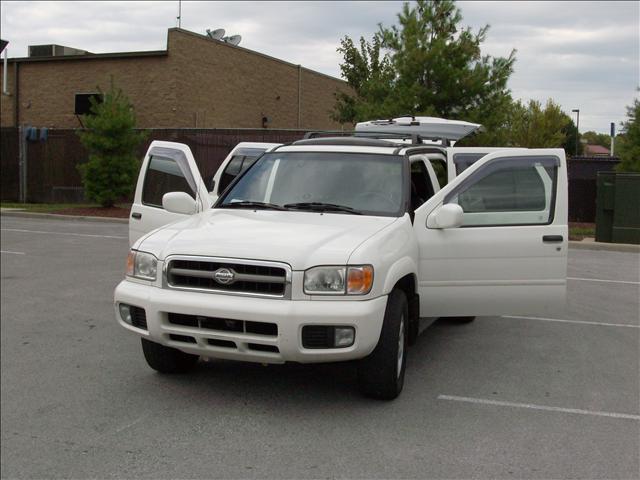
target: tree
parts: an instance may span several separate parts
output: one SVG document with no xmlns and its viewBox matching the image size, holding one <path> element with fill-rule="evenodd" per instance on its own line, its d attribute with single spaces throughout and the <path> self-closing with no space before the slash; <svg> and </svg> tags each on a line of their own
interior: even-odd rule
<svg viewBox="0 0 640 480">
<path fill-rule="evenodd" d="M 575 123 L 571 117 L 569 117 L 569 121 L 563 130 L 566 136 L 566 138 L 562 146 L 568 156 L 574 156 L 576 151 L 576 141 L 578 146 L 578 155 L 582 155 L 584 151 L 584 145 L 577 138 L 579 133 Z"/>
<path fill-rule="evenodd" d="M 598 145 L 606 148 L 610 148 L 611 138 L 609 134 L 604 134 L 593 131 L 588 131 L 582 134 L 581 133 L 581 138 L 586 141 L 587 144 L 594 145 Z"/>
<path fill-rule="evenodd" d="M 354 91 L 354 96 L 339 96 L 334 117 L 342 121 L 353 122 L 375 118 L 385 118 L 404 114 L 427 115 L 480 122 L 486 126 L 489 135 L 496 136 L 507 119 L 505 112 L 511 103 L 511 97 L 507 85 L 515 60 L 515 50 L 506 58 L 481 55 L 480 45 L 486 40 L 488 25 L 473 33 L 470 28 L 460 26 L 463 16 L 452 0 L 433 1 L 419 0 L 414 6 L 406 2 L 398 18 L 399 25 L 386 28 L 381 25 L 371 43 L 361 38 L 358 51 L 349 37 L 345 37 L 338 51 L 343 53 L 342 74 Z"/>
<path fill-rule="evenodd" d="M 77 131 L 81 141 L 89 153 L 89 161 L 78 166 L 83 182 L 86 196 L 104 207 L 111 207 L 117 201 L 130 195 L 139 169 L 139 162 L 136 155 L 137 147 L 146 135 L 135 130 L 136 121 L 133 109 L 129 101 L 120 89 L 115 88 L 112 80 L 110 90 L 102 96 L 104 101 L 100 102 L 91 97 L 91 114 L 82 116 L 85 129 Z"/>
<path fill-rule="evenodd" d="M 549 99 L 543 109 L 540 102 L 532 100 L 525 106 L 520 100 L 514 104 L 509 122 L 510 137 L 506 145 L 509 146 L 531 148 L 545 148 L 562 147 L 567 138 L 566 129 L 571 123 L 570 117 L 561 110 L 560 106 Z"/>
<path fill-rule="evenodd" d="M 640 101 L 637 97 L 631 106 L 627 106 L 627 114 L 628 120 L 621 124 L 623 134 L 617 137 L 616 151 L 621 160 L 616 169 L 623 172 L 640 172 Z"/>
</svg>

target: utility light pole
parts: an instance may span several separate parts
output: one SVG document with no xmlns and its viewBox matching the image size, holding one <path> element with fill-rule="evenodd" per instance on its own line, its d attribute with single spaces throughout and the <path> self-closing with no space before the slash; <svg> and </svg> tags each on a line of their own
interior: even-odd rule
<svg viewBox="0 0 640 480">
<path fill-rule="evenodd" d="M 578 109 L 574 109 L 571 111 L 577 114 L 576 129 L 576 137 L 575 154 L 576 158 L 578 156 L 579 136 L 579 116 L 580 110 Z"/>
</svg>

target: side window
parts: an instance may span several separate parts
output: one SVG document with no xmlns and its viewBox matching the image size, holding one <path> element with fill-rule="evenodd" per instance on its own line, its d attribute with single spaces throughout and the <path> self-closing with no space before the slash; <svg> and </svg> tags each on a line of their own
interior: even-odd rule
<svg viewBox="0 0 640 480">
<path fill-rule="evenodd" d="M 145 176 L 142 194 L 142 203 L 148 205 L 158 207 L 162 207 L 162 198 L 165 193 L 178 191 L 185 192 L 195 198 L 194 193 L 176 162 L 171 158 L 153 155 L 150 159 Z"/>
<path fill-rule="evenodd" d="M 250 167 L 265 150 L 256 148 L 244 148 L 237 150 L 227 165 L 220 178 L 220 184 L 218 188 L 218 192 L 221 193 L 226 189 L 236 176 L 243 172 Z"/>
<path fill-rule="evenodd" d="M 430 162 L 436 174 L 440 187 L 444 187 L 448 183 L 446 163 L 443 161 L 432 159 L 431 158 Z"/>
<path fill-rule="evenodd" d="M 478 160 L 488 154 L 486 153 L 457 153 L 453 155 L 453 160 L 455 167 L 457 176 Z"/>
<path fill-rule="evenodd" d="M 428 173 L 424 163 L 422 160 L 416 160 L 411 163 L 411 209 L 415 210 L 434 194 L 433 187 Z"/>
<path fill-rule="evenodd" d="M 552 222 L 557 178 L 558 159 L 554 157 L 518 157 L 514 158 L 499 159 L 486 165 L 470 177 L 445 199 L 445 203 L 457 203 L 463 208 L 464 213 L 462 226 L 486 226 L 548 224 Z"/>
</svg>

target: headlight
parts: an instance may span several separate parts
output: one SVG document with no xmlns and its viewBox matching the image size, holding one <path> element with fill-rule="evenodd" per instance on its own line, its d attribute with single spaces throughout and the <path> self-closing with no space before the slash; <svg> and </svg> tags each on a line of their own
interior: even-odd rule
<svg viewBox="0 0 640 480">
<path fill-rule="evenodd" d="M 370 292 L 373 282 L 373 268 L 370 264 L 361 266 L 329 266 L 315 267 L 306 271 L 304 275 L 304 292 L 307 294 L 347 294 L 362 295 Z"/>
<path fill-rule="evenodd" d="M 156 257 L 149 253 L 132 250 L 129 253 L 127 260 L 127 276 L 130 276 L 146 280 L 155 280 L 157 273 L 157 261 Z"/>
</svg>

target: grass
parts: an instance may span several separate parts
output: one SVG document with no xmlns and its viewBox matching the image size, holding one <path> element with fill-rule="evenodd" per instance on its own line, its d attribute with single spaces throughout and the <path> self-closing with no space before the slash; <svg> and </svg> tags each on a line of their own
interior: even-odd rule
<svg viewBox="0 0 640 480">
<path fill-rule="evenodd" d="M 91 203 L 22 203 L 0 202 L 0 208 L 15 208 L 22 209 L 28 212 L 39 213 L 48 213 L 77 208 L 101 208 L 99 204 Z M 130 208 L 130 204 L 121 204 L 119 203 L 114 206 L 122 208 Z"/>
<path fill-rule="evenodd" d="M 589 223 L 569 223 L 569 240 L 581 240 L 586 237 L 595 237 L 595 224 Z"/>
<path fill-rule="evenodd" d="M 59 204 L 26 203 L 17 203 L 1 202 L 0 207 L 5 208 L 18 208 L 23 209 L 29 212 L 34 212 L 45 213 L 65 209 L 77 207 L 89 207 L 93 208 L 99 206 L 95 204 L 57 203 Z"/>
<path fill-rule="evenodd" d="M 18 208 L 23 209 L 29 212 L 40 213 L 46 213 L 75 208 L 99 208 L 100 206 L 96 204 L 84 203 L 63 203 L 53 204 L 31 203 L 16 203 L 0 202 L 0 207 L 5 208 Z M 581 240 L 586 237 L 595 237 L 595 224 L 591 223 L 569 223 L 569 236 L 570 240 Z M 117 207 L 129 208 L 131 204 L 116 204 Z"/>
</svg>

